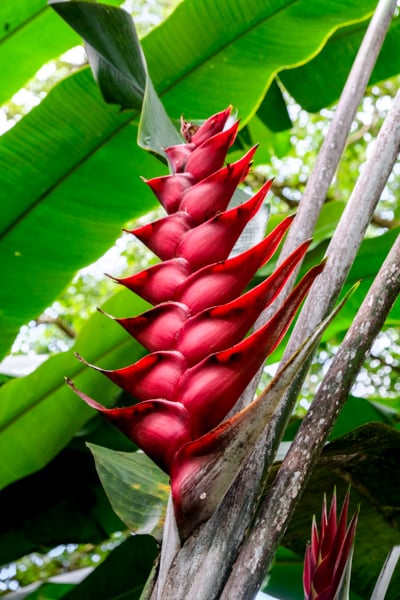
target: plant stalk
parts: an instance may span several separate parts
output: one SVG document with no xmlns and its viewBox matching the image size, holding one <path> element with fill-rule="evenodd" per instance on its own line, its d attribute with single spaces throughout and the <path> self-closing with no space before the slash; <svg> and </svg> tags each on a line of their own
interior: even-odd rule
<svg viewBox="0 0 400 600">
<path fill-rule="evenodd" d="M 356 376 L 363 363 L 365 355 L 384 323 L 386 317 L 400 292 L 400 237 L 399 235 L 361 306 L 316 395 L 280 468 L 268 494 L 265 498 L 250 534 L 243 547 L 222 595 L 220 600 L 244 600 L 253 597 L 261 583 L 267 566 L 271 561 L 315 465 L 338 415 L 346 400 Z"/>
</svg>

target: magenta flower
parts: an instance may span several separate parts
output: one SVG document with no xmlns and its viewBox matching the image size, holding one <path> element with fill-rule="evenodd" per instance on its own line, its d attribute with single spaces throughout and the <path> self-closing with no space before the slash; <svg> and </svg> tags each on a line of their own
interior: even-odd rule
<svg viewBox="0 0 400 600">
<path fill-rule="evenodd" d="M 251 199 L 230 210 L 228 205 L 237 186 L 247 176 L 256 147 L 239 160 L 224 166 L 226 155 L 237 134 L 238 122 L 228 126 L 231 108 L 208 118 L 198 129 L 183 120 L 181 129 L 186 142 L 166 150 L 172 174 L 146 181 L 166 211 L 167 216 L 131 231 L 160 258 L 161 262 L 139 273 L 116 281 L 152 303 L 153 308 L 137 317 L 114 319 L 151 352 L 136 363 L 117 370 L 106 370 L 94 367 L 134 397 L 132 406 L 107 409 L 70 384 L 79 396 L 113 423 L 140 447 L 170 476 L 175 507 L 178 514 L 182 492 L 180 484 L 184 472 L 186 485 L 192 469 L 196 469 L 195 454 L 214 451 L 218 436 L 213 430 L 223 421 L 266 358 L 282 339 L 313 281 L 323 268 L 323 264 L 316 266 L 307 273 L 274 316 L 261 328 L 246 337 L 260 313 L 275 299 L 293 271 L 306 253 L 309 242 L 302 243 L 264 282 L 243 294 L 256 271 L 271 258 L 293 220 L 289 216 L 262 241 L 239 255 L 230 258 L 231 251 L 242 231 L 259 209 L 271 185 L 270 180 Z"/>
<path fill-rule="evenodd" d="M 306 548 L 304 564 L 303 581 L 305 600 L 336 600 L 347 598 L 346 576 L 349 580 L 350 573 L 354 538 L 358 515 L 358 511 L 355 512 L 348 526 L 347 521 L 349 502 L 349 492 L 345 497 L 339 519 L 337 521 L 337 514 L 336 491 L 334 491 L 328 516 L 327 511 L 326 497 L 324 497 L 321 519 L 320 531 L 318 531 L 315 516 L 313 519 L 311 533 L 311 541 Z"/>
</svg>

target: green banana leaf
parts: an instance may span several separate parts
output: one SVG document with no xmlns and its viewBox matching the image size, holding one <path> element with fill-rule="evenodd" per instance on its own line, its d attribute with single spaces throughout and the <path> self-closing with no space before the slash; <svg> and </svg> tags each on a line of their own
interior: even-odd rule
<svg viewBox="0 0 400 600">
<path fill-rule="evenodd" d="M 9 381 L 0 388 L 0 453 L 2 457 L 2 465 L 0 471 L 0 489 L 16 480 L 40 469 L 50 461 L 93 416 L 94 411 L 85 405 L 65 384 L 64 378 L 69 377 L 84 391 L 106 405 L 114 405 L 120 389 L 99 373 L 95 372 L 79 361 L 72 350 L 54 356 L 45 362 L 31 374 L 23 378 Z M 92 316 L 80 332 L 74 348 L 88 361 L 105 368 L 117 368 L 137 361 L 146 351 L 114 322 L 98 312 Z M 108 313 L 118 315 L 140 314 L 149 305 L 125 289 L 110 299 L 104 306 Z"/>
<path fill-rule="evenodd" d="M 284 71 L 280 73 L 280 79 L 289 92 L 304 109 L 311 112 L 316 112 L 329 105 L 338 99 L 345 83 L 346 75 L 350 70 L 365 31 L 362 23 L 357 23 L 341 29 L 334 34 L 328 43 L 317 56 L 307 63 L 295 70 Z M 382 81 L 399 73 L 400 67 L 400 46 L 397 42 L 400 34 L 400 17 L 398 14 L 393 20 L 384 42 L 379 58 L 369 81 L 369 85 Z M 335 77 L 326 78 L 323 73 L 329 71 L 335 64 Z"/>
<path fill-rule="evenodd" d="M 97 475 L 91 453 L 85 448 L 83 439 L 77 437 L 48 465 L 40 471 L 9 486 L 0 492 L 0 507 L 3 515 L 7 515 L 7 519 L 3 519 L 0 536 L 0 564 L 7 564 L 33 552 L 44 552 L 62 543 L 101 543 L 116 531 L 124 531 L 126 528 L 111 508 Z M 109 430 L 105 430 L 103 424 L 95 418 L 91 424 L 95 434 L 102 434 L 110 442 Z M 88 426 L 86 436 L 90 439 L 93 435 Z M 131 444 L 131 451 L 135 448 Z"/>
<path fill-rule="evenodd" d="M 37 71 L 47 62 L 57 57 L 70 48 L 81 43 L 80 37 L 62 22 L 47 4 L 47 0 L 2 0 L 0 7 L 0 70 L 2 74 L 2 84 L 0 88 L 0 103 L 7 101 L 34 76 Z M 108 4 L 120 6 L 123 0 L 108 0 Z"/>
<path fill-rule="evenodd" d="M 4 265 L 0 295 L 1 354 L 7 352 L 20 326 L 38 315 L 58 295 L 77 269 L 93 261 L 109 247 L 126 221 L 146 212 L 154 206 L 154 199 L 139 178 L 162 174 L 163 168 L 136 147 L 140 119 L 137 111 L 120 112 L 118 107 L 105 105 L 88 69 L 83 69 L 56 86 L 39 106 L 26 116 L 0 139 L 0 161 L 8 167 L 2 170 L 0 190 L 0 261 Z M 347 24 L 366 20 L 376 4 L 372 1 L 332 2 L 281 1 L 273 6 L 246 0 L 197 2 L 184 0 L 166 21 L 143 39 L 143 47 L 152 81 L 170 116 L 176 121 L 183 112 L 189 118 L 202 118 L 232 103 L 245 124 L 255 114 L 276 74 L 283 69 L 303 64 L 318 53 L 336 29 Z M 141 129 L 154 131 L 154 125 L 142 121 Z M 86 23 L 89 32 L 95 26 L 89 17 Z M 92 3 L 72 2 L 78 5 L 93 7 Z"/>
</svg>

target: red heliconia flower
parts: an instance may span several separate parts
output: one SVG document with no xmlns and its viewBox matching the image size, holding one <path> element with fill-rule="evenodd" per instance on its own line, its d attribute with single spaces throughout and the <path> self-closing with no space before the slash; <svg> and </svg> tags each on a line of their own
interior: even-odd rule
<svg viewBox="0 0 400 600">
<path fill-rule="evenodd" d="M 303 581 L 305 600 L 340 600 L 347 597 L 346 576 L 349 581 L 354 539 L 358 516 L 357 510 L 347 526 L 347 521 L 349 502 L 349 491 L 346 495 L 339 518 L 337 520 L 337 512 L 336 491 L 334 491 L 329 513 L 327 511 L 326 497 L 324 497 L 321 519 L 320 531 L 318 531 L 315 515 L 312 522 L 311 541 L 306 548 L 304 564 Z"/>
<path fill-rule="evenodd" d="M 132 406 L 107 409 L 78 390 L 69 382 L 74 391 L 91 406 L 102 413 L 141 448 L 176 481 L 184 481 L 187 488 L 194 459 L 189 445 L 195 443 L 196 453 L 216 446 L 213 430 L 223 421 L 266 358 L 281 340 L 312 283 L 323 267 L 323 263 L 311 269 L 294 289 L 282 306 L 262 328 L 247 335 L 259 315 L 276 297 L 307 251 L 309 241 L 304 242 L 264 282 L 244 293 L 256 271 L 271 258 L 291 224 L 293 217 L 287 217 L 266 238 L 241 254 L 229 256 L 243 229 L 259 210 L 270 187 L 269 181 L 249 200 L 233 208 L 227 208 L 236 188 L 248 174 L 255 147 L 236 162 L 224 166 L 226 155 L 236 136 L 239 122 L 229 123 L 230 107 L 197 126 L 182 121 L 182 134 L 187 142 L 166 149 L 172 174 L 146 181 L 166 211 L 166 216 L 154 222 L 130 231 L 160 258 L 161 262 L 141 272 L 117 281 L 152 304 L 153 308 L 136 317 L 114 319 L 151 352 L 134 364 L 115 370 L 95 368 L 133 396 Z M 179 486 L 171 482 L 175 506 L 181 506 Z"/>
</svg>

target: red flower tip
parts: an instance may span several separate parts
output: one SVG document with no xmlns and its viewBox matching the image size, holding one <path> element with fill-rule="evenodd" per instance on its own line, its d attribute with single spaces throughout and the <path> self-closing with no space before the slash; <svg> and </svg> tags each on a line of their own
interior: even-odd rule
<svg viewBox="0 0 400 600">
<path fill-rule="evenodd" d="M 334 490 L 330 508 L 328 513 L 327 508 L 326 497 L 324 496 L 321 518 L 320 532 L 318 530 L 315 517 L 313 517 L 311 533 L 311 541 L 306 549 L 304 562 L 303 583 L 306 600 L 333 600 L 337 598 L 345 577 L 350 571 L 354 539 L 358 516 L 358 509 L 347 526 L 347 519 L 349 504 L 349 490 L 346 494 L 339 519 L 337 517 L 336 489 Z"/>
<path fill-rule="evenodd" d="M 193 143 L 197 146 L 204 142 L 205 140 L 222 131 L 231 113 L 232 107 L 231 105 L 224 110 L 209 117 L 202 125 L 198 126 L 190 122 L 185 121 L 185 119 L 181 116 L 181 132 L 184 138 L 187 143 Z"/>
</svg>

